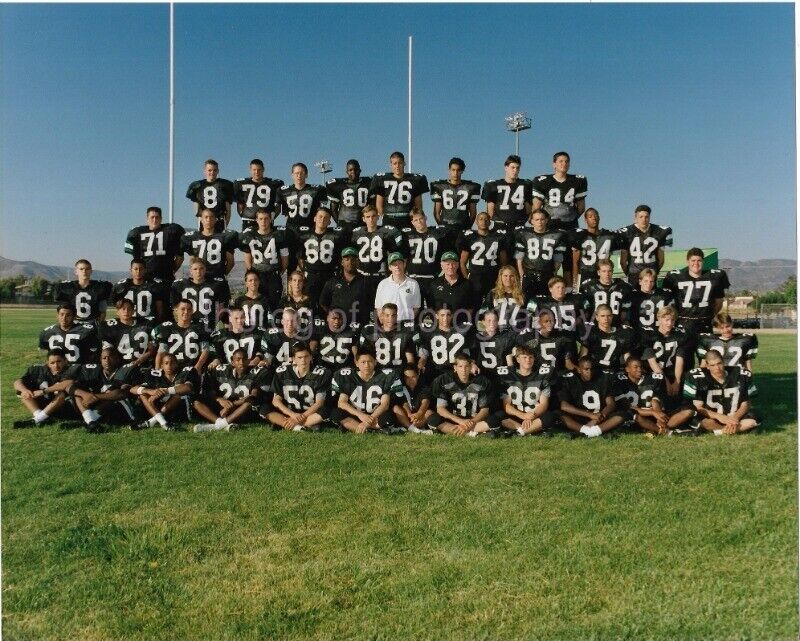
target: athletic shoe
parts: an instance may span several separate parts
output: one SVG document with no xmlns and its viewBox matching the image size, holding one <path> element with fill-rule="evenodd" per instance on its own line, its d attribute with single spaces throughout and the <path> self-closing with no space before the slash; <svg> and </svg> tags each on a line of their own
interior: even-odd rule
<svg viewBox="0 0 800 641">
<path fill-rule="evenodd" d="M 138 431 L 146 429 L 150 427 L 147 421 L 144 421 L 139 423 L 132 422 L 127 425 L 128 429 L 134 431 Z"/>
<path fill-rule="evenodd" d="M 92 421 L 86 425 L 86 430 L 91 433 L 96 433 L 98 434 L 104 432 L 104 426 L 98 421 Z"/>
<path fill-rule="evenodd" d="M 32 418 L 28 419 L 16 420 L 13 423 L 13 428 L 25 428 L 37 426 L 36 421 Z M 46 424 L 49 420 L 42 423 L 42 424 Z"/>
</svg>

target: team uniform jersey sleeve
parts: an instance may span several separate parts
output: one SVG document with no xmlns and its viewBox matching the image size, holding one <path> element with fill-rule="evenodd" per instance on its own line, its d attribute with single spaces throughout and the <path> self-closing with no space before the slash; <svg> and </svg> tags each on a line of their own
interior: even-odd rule
<svg viewBox="0 0 800 641">
<path fill-rule="evenodd" d="M 683 396 L 689 400 L 704 400 L 707 385 L 702 368 L 695 368 L 690 371 L 686 377 L 683 387 Z"/>
<path fill-rule="evenodd" d="M 124 252 L 130 254 L 137 258 L 140 253 L 139 244 L 140 246 L 140 238 L 137 227 L 129 231 L 127 235 L 124 247 Z"/>
<path fill-rule="evenodd" d="M 494 202 L 496 198 L 497 192 L 496 184 L 492 181 L 486 181 L 483 186 L 480 197 L 486 202 Z"/>
</svg>

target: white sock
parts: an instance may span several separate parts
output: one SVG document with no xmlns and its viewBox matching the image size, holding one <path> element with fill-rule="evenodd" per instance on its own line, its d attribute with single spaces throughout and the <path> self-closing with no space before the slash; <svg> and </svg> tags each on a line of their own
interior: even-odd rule
<svg viewBox="0 0 800 641">
<path fill-rule="evenodd" d="M 724 430 L 722 429 L 717 429 L 713 430 L 714 435 L 715 435 L 719 436 L 724 435 Z"/>
<path fill-rule="evenodd" d="M 154 416 L 152 420 L 154 420 L 163 427 L 167 425 L 167 421 L 163 414 L 159 412 Z"/>
<path fill-rule="evenodd" d="M 478 436 L 478 432 L 474 431 L 476 430 L 472 430 L 467 433 L 467 436 L 472 437 L 476 437 Z"/>
<path fill-rule="evenodd" d="M 82 411 L 82 417 L 85 423 L 88 424 L 95 420 L 95 414 L 97 413 L 90 409 Z"/>
<path fill-rule="evenodd" d="M 597 437 L 601 436 L 603 432 L 599 425 L 593 425 L 595 426 L 590 426 L 591 433 L 587 435 L 590 437 Z"/>
<path fill-rule="evenodd" d="M 153 417 L 152 417 L 146 421 L 147 426 L 150 427 L 154 427 L 157 423 L 158 425 L 158 421 L 154 415 Z"/>
<path fill-rule="evenodd" d="M 299 424 L 297 424 L 293 426 L 292 431 L 296 432 L 300 432 L 303 430 L 303 426 Z"/>
<path fill-rule="evenodd" d="M 525 432 L 522 427 L 518 427 L 516 431 L 520 436 L 525 436 L 526 433 Z"/>
<path fill-rule="evenodd" d="M 220 427 L 224 427 L 228 425 L 228 420 L 224 417 L 219 417 L 214 424 L 216 426 Z"/>
<path fill-rule="evenodd" d="M 591 431 L 592 426 L 586 425 L 582 425 L 579 431 L 587 436 L 589 436 Z"/>
<path fill-rule="evenodd" d="M 37 424 L 45 421 L 50 417 L 47 413 L 42 410 L 37 410 L 33 415 L 33 419 Z"/>
</svg>

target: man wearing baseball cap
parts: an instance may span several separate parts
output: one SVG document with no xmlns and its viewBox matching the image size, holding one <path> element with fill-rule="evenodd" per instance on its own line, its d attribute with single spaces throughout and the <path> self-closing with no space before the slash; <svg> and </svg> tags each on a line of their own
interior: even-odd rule
<svg viewBox="0 0 800 641">
<path fill-rule="evenodd" d="M 449 251 L 442 255 L 441 262 L 442 276 L 438 277 L 431 282 L 429 291 L 431 300 L 426 303 L 434 309 L 439 309 L 443 303 L 454 312 L 454 321 L 456 325 L 460 325 L 465 321 L 471 321 L 474 310 L 476 294 L 473 284 L 462 276 L 459 270 L 459 261 L 456 252 Z M 468 317 L 464 316 L 464 312 L 468 312 Z"/>
<path fill-rule="evenodd" d="M 358 253 L 354 247 L 346 247 L 341 252 L 341 273 L 329 279 L 323 287 L 319 299 L 319 305 L 326 313 L 332 309 L 342 310 L 347 320 L 345 324 L 353 322 L 362 324 L 368 321 L 373 302 L 368 295 L 369 285 L 366 277 L 358 273 Z"/>
<path fill-rule="evenodd" d="M 419 285 L 415 279 L 406 275 L 404 256 L 399 252 L 392 252 L 388 258 L 390 276 L 380 281 L 377 288 L 374 304 L 377 319 L 378 310 L 388 303 L 394 303 L 398 309 L 398 321 L 414 321 L 421 306 L 421 297 Z"/>
</svg>

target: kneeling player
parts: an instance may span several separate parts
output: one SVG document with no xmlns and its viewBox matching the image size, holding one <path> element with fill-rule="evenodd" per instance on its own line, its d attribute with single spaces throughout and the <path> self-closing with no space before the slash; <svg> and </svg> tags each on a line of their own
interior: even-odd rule
<svg viewBox="0 0 800 641">
<path fill-rule="evenodd" d="M 691 407 L 680 406 L 669 409 L 670 401 L 664 375 L 656 372 L 644 373 L 641 360 L 635 357 L 629 357 L 625 364 L 625 372 L 617 374 L 617 379 L 614 383 L 614 397 L 620 409 L 628 407 L 635 423 L 646 432 L 655 435 L 668 435 L 684 427 L 695 414 Z M 688 433 L 694 433 L 694 430 L 684 430 Z"/>
<path fill-rule="evenodd" d="M 207 372 L 204 381 L 205 389 L 203 399 L 195 399 L 193 408 L 210 423 L 194 425 L 193 432 L 220 431 L 230 431 L 238 419 L 246 419 L 257 398 L 266 368 L 251 368 L 247 363 L 247 352 L 240 348 L 232 353 L 229 364 L 221 365 Z"/>
<path fill-rule="evenodd" d="M 176 356 L 167 352 L 161 358 L 161 369 L 144 370 L 141 384 L 131 387 L 131 394 L 137 396 L 151 418 L 139 424 L 137 428 L 142 429 L 159 425 L 165 430 L 171 431 L 175 428 L 168 422 L 168 418 L 191 421 L 191 397 L 200 391 L 200 377 L 195 368 L 191 366 L 180 368 Z"/>
<path fill-rule="evenodd" d="M 436 402 L 436 412 L 427 420 L 430 427 L 446 434 L 476 436 L 496 428 L 497 424 L 495 417 L 490 415 L 490 382 L 482 375 L 472 376 L 473 361 L 466 353 L 460 352 L 455 355 L 453 371 L 442 374 L 433 380 L 432 395 Z"/>
<path fill-rule="evenodd" d="M 428 428 L 427 421 L 433 413 L 430 407 L 430 387 L 420 382 L 420 374 L 413 364 L 407 364 L 403 369 L 404 385 L 404 402 L 395 404 L 392 408 L 397 423 L 412 433 L 424 434 L 429 435 L 434 433 Z"/>
<path fill-rule="evenodd" d="M 730 435 L 750 431 L 759 425 L 759 421 L 751 411 L 749 397 L 752 392 L 752 374 L 741 366 L 725 367 L 721 354 L 710 349 L 705 356 L 706 368 L 694 368 L 687 376 L 684 386 L 684 394 L 693 402 L 698 414 L 701 418 L 700 427 L 717 435 Z"/>
<path fill-rule="evenodd" d="M 503 408 L 498 418 L 502 427 L 516 432 L 522 436 L 539 433 L 554 426 L 556 417 L 553 412 L 548 411 L 551 391 L 550 384 L 551 368 L 547 365 L 534 369 L 534 350 L 526 345 L 518 345 L 515 352 L 518 369 L 501 367 L 496 370 L 502 381 L 502 394 Z"/>
<path fill-rule="evenodd" d="M 18 428 L 36 426 L 42 426 L 48 424 L 53 416 L 62 414 L 68 406 L 65 402 L 67 398 L 66 390 L 76 376 L 79 365 L 69 366 L 64 353 L 61 349 L 51 349 L 48 353 L 46 365 L 32 365 L 22 377 L 14 381 L 14 388 L 22 403 L 33 414 L 32 418 L 14 421 L 13 427 Z"/>
<path fill-rule="evenodd" d="M 611 386 L 611 376 L 601 371 L 595 372 L 592 359 L 586 355 L 579 359 L 575 373 L 569 373 L 564 376 L 560 394 L 561 420 L 570 431 L 590 437 L 600 436 L 620 426 L 625 420 L 623 413 L 617 412 Z"/>
<path fill-rule="evenodd" d="M 389 433 L 393 432 L 392 415 L 390 408 L 392 397 L 400 398 L 402 394 L 402 385 L 396 375 L 390 370 L 376 371 L 376 358 L 373 350 L 365 346 L 361 346 L 356 356 L 356 370 L 349 368 L 342 368 L 334 375 L 332 383 L 332 392 L 337 401 L 337 406 L 331 415 L 331 420 L 351 432 L 362 434 L 370 430 L 380 430 Z"/>
<path fill-rule="evenodd" d="M 272 382 L 271 390 L 273 394 L 272 405 L 274 409 L 266 414 L 266 419 L 271 423 L 286 430 L 301 431 L 318 427 L 330 415 L 325 405 L 331 382 L 330 370 L 319 365 L 311 369 L 312 354 L 307 342 L 298 342 L 292 349 L 292 365 L 280 365 L 276 370 Z"/>
</svg>

